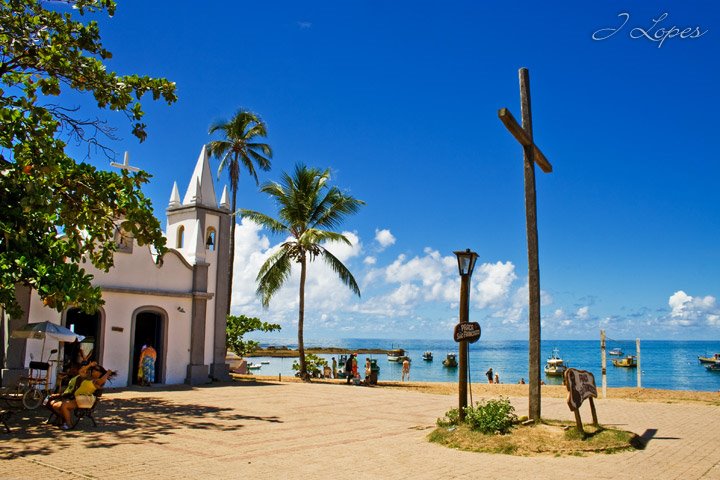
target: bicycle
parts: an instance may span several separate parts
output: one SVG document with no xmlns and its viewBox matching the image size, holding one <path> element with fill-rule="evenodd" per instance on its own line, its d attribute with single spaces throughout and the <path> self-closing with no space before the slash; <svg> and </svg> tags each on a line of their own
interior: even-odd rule
<svg viewBox="0 0 720 480">
<path fill-rule="evenodd" d="M 31 361 L 29 365 L 29 375 L 21 378 L 18 387 L 18 393 L 21 394 L 22 403 L 25 408 L 31 410 L 38 408 L 46 397 L 51 393 L 50 380 L 51 376 L 52 364 L 57 363 L 58 359 L 52 360 L 49 357 L 47 362 L 43 362 Z M 58 351 L 54 349 L 50 353 L 50 357 Z"/>
</svg>

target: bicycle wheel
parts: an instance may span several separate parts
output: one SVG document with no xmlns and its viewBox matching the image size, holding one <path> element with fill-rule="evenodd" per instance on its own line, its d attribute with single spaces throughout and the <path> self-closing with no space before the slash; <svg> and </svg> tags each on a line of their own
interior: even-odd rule
<svg viewBox="0 0 720 480">
<path fill-rule="evenodd" d="M 23 394 L 22 401 L 23 405 L 28 409 L 32 410 L 37 408 L 41 405 L 43 398 L 43 393 L 39 390 L 35 388 L 31 388 Z"/>
</svg>

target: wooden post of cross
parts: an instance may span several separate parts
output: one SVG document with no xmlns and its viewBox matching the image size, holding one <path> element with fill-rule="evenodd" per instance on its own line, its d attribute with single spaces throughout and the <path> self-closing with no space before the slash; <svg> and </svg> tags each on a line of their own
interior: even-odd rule
<svg viewBox="0 0 720 480">
<path fill-rule="evenodd" d="M 526 209 L 526 227 L 528 247 L 529 294 L 529 418 L 536 422 L 540 422 L 541 408 L 540 374 L 541 370 L 540 349 L 540 294 L 536 205 L 535 173 L 534 164 L 537 163 L 544 172 L 548 173 L 552 171 L 552 166 L 534 142 L 533 137 L 529 79 L 529 71 L 522 67 L 519 72 L 522 126 L 520 126 L 510 112 L 505 108 L 500 109 L 498 113 L 499 118 L 510 132 L 523 147 L 524 155 L 525 201 Z"/>
</svg>

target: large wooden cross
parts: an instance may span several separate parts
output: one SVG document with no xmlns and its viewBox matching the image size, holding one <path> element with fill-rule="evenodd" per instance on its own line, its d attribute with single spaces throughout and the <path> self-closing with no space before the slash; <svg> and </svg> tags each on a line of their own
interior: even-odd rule
<svg viewBox="0 0 720 480">
<path fill-rule="evenodd" d="M 540 291 L 536 205 L 535 172 L 534 163 L 538 164 L 544 172 L 548 173 L 552 171 L 552 166 L 534 142 L 532 124 L 529 79 L 529 73 L 527 68 L 520 68 L 519 73 L 522 126 L 520 126 L 510 112 L 505 108 L 499 109 L 498 114 L 499 118 L 510 132 L 524 148 L 524 168 L 527 240 L 528 245 L 529 296 L 529 418 L 537 422 L 541 419 L 541 401 L 540 378 L 541 371 L 540 348 Z"/>
</svg>

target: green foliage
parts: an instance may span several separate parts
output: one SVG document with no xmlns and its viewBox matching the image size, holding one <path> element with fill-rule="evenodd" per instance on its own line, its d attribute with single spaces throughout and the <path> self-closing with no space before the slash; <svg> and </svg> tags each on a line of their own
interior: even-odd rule
<svg viewBox="0 0 720 480">
<path fill-rule="evenodd" d="M 259 319 L 254 317 L 247 317 L 243 315 L 237 316 L 227 315 L 226 338 L 226 347 L 239 356 L 243 357 L 252 353 L 258 348 L 259 342 L 248 340 L 244 340 L 243 336 L 249 332 L 258 331 L 267 332 L 276 331 L 281 329 L 281 325 L 263 322 Z"/>
<path fill-rule="evenodd" d="M 272 148 L 267 144 L 258 142 L 258 139 L 266 137 L 267 133 L 266 125 L 257 114 L 241 109 L 235 115 L 230 121 L 214 123 L 209 130 L 209 134 L 221 133 L 224 138 L 212 141 L 208 146 L 209 154 L 220 160 L 218 177 L 223 170 L 227 170 L 230 181 L 231 193 L 231 215 L 236 215 L 238 183 L 242 165 L 258 184 L 256 166 L 265 171 L 271 169 Z M 228 272 L 227 293 L 229 301 L 228 306 L 228 313 L 232 298 L 232 283 L 234 267 L 235 237 L 236 222 L 234 216 L 231 220 L 230 243 L 230 260 Z"/>
<path fill-rule="evenodd" d="M 328 361 L 314 354 L 305 354 L 305 361 L 307 373 L 314 377 L 322 372 L 324 366 L 328 365 Z M 301 367 L 299 361 L 295 360 L 292 365 L 292 368 L 295 372 L 300 371 Z"/>
<path fill-rule="evenodd" d="M 256 166 L 267 172 L 271 167 L 272 149 L 268 144 L 256 142 L 260 138 L 267 137 L 267 126 L 257 114 L 241 109 L 233 117 L 230 121 L 214 123 L 209 130 L 209 134 L 221 133 L 224 138 L 210 142 L 208 146 L 210 154 L 220 160 L 218 175 L 227 168 L 233 194 L 236 194 L 241 166 L 258 182 Z"/>
<path fill-rule="evenodd" d="M 153 215 L 151 204 L 139 188 L 151 178 L 144 171 L 135 174 L 103 172 L 85 163 L 78 163 L 66 154 L 64 137 L 109 151 L 98 139 L 99 134 L 113 140 L 112 132 L 101 120 L 84 120 L 76 117 L 77 107 L 62 105 L 64 90 L 91 94 L 99 108 L 121 112 L 132 122 L 132 132 L 141 142 L 146 136 L 142 107 L 138 100 L 148 92 L 156 100 L 162 97 L 169 104 L 176 100 L 174 82 L 135 75 L 120 76 L 107 70 L 103 62 L 112 55 L 102 47 L 97 21 L 80 22 L 77 18 L 101 12 L 114 13 L 115 3 L 110 0 L 86 0 L 52 4 L 35 0 L 0 0 L 0 174 L 0 305 L 14 315 L 21 314 L 15 299 L 15 285 L 33 287 L 48 306 L 61 310 L 72 304 L 92 313 L 102 302 L 100 290 L 92 286 L 92 277 L 81 266 L 87 262 L 106 272 L 113 264 L 113 254 L 117 248 L 115 237 L 121 229 L 141 244 L 153 244 L 161 255 L 165 250 L 165 243 L 158 220 Z M 71 14 L 60 12 L 71 7 L 76 11 Z"/>
<path fill-rule="evenodd" d="M 517 420 L 514 408 L 507 397 L 498 399 L 493 399 L 476 403 L 476 406 L 469 406 L 465 408 L 465 421 L 472 430 L 479 431 L 486 434 L 490 434 L 497 433 L 504 434 L 510 431 Z"/>
<path fill-rule="evenodd" d="M 446 427 L 457 426 L 459 423 L 459 408 L 455 408 L 448 411 L 443 418 L 438 418 L 436 422 L 438 427 Z"/>
<path fill-rule="evenodd" d="M 311 168 L 298 164 L 292 175 L 284 172 L 280 182 L 268 182 L 261 187 L 261 191 L 269 195 L 280 208 L 277 219 L 256 211 L 240 210 L 241 215 L 261 225 L 274 233 L 291 237 L 263 263 L 257 277 L 258 286 L 256 292 L 262 299 L 263 306 L 268 308 L 270 300 L 290 277 L 293 262 L 300 265 L 299 305 L 298 316 L 298 348 L 300 352 L 300 377 L 307 381 L 308 376 L 305 364 L 303 335 L 304 315 L 304 294 L 307 262 L 320 257 L 352 292 L 360 296 L 360 289 L 351 273 L 344 264 L 325 248 L 325 243 L 338 242 L 353 245 L 345 236 L 334 231 L 346 216 L 357 212 L 364 202 L 342 192 L 338 188 L 329 186 L 330 171 Z"/>
</svg>

